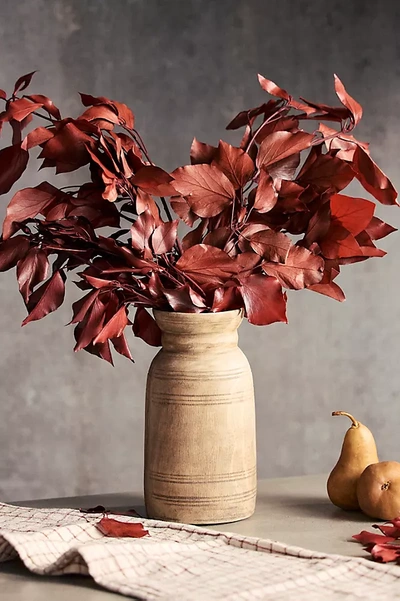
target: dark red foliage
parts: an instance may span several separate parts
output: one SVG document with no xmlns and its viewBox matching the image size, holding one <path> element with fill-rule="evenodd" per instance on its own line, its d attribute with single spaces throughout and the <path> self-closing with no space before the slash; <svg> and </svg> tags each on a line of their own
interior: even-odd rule
<svg viewBox="0 0 400 601">
<path fill-rule="evenodd" d="M 58 308 L 64 300 L 66 278 L 72 271 L 84 296 L 73 305 L 75 350 L 83 349 L 112 363 L 112 349 L 132 360 L 125 333 L 131 324 L 134 334 L 153 346 L 161 345 L 161 332 L 151 313 L 151 309 L 198 313 L 241 309 L 252 324 L 261 325 L 286 321 L 286 289 L 298 290 L 304 288 L 343 301 L 345 295 L 335 281 L 342 266 L 386 254 L 373 243 L 396 230 L 375 216 L 375 202 L 343 194 L 345 187 L 356 178 L 373 198 L 384 204 L 397 205 L 397 194 L 391 182 L 371 158 L 368 145 L 353 137 L 353 130 L 362 117 L 362 109 L 335 75 L 334 85 L 339 107 L 295 98 L 288 91 L 259 75 L 260 88 L 273 96 L 257 107 L 241 111 L 229 124 L 227 129 L 245 128 L 237 147 L 221 140 L 217 147 L 194 139 L 190 151 L 190 163 L 169 173 L 153 163 L 137 129 L 132 111 L 124 103 L 81 93 L 83 108 L 78 118 L 62 118 L 59 110 L 46 95 L 21 93 L 31 84 L 33 72 L 18 79 L 10 96 L 0 90 L 5 109 L 0 114 L 0 127 L 12 127 L 11 144 L 0 149 L 0 194 L 6 194 L 25 171 L 32 148 L 39 157 L 42 169 L 55 169 L 57 175 L 87 168 L 88 178 L 79 185 L 60 188 L 45 180 L 37 186 L 17 190 L 9 201 L 0 239 L 0 272 L 16 267 L 18 284 L 29 314 L 23 324 L 40 319 Z M 383 557 L 387 543 L 376 539 L 375 554 Z M 37 118 L 41 123 L 26 134 L 25 128 Z M 313 124 L 307 131 L 301 126 L 309 120 Z M 130 320 L 130 307 L 137 310 Z"/>
<path fill-rule="evenodd" d="M 352 538 L 359 542 L 364 546 L 365 550 L 371 554 L 372 559 L 381 563 L 394 562 L 400 563 L 400 517 L 384 524 L 373 525 L 373 527 L 380 530 L 383 534 L 379 534 L 367 531 L 363 531 L 356 535 L 353 535 Z"/>
</svg>

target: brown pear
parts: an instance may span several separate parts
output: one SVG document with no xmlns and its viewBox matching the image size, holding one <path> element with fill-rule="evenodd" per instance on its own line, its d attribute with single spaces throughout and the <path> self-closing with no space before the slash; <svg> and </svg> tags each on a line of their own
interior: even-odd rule
<svg viewBox="0 0 400 601">
<path fill-rule="evenodd" d="M 360 506 L 363 512 L 370 517 L 385 520 L 393 520 L 400 516 L 400 463 L 393 461 L 383 461 L 385 462 L 376 463 L 367 467 L 359 478 L 357 486 L 357 495 Z"/>
<path fill-rule="evenodd" d="M 327 481 L 327 489 L 328 495 L 333 504 L 345 510 L 358 510 L 360 507 L 357 497 L 357 483 L 359 478 L 368 465 L 379 462 L 375 441 L 371 431 L 364 425 L 359 422 L 350 414 L 342 411 L 337 411 L 332 413 L 333 416 L 342 415 L 346 416 L 351 420 L 352 424 L 345 435 L 340 456 Z"/>
</svg>

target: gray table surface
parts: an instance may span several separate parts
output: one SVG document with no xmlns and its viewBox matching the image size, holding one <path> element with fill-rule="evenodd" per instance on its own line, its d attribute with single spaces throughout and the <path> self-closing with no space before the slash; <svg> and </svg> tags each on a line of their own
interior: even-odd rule
<svg viewBox="0 0 400 601">
<path fill-rule="evenodd" d="M 358 512 L 346 513 L 332 505 L 326 495 L 326 476 L 318 475 L 264 480 L 259 482 L 256 513 L 252 517 L 244 521 L 210 527 L 216 530 L 272 539 L 322 552 L 335 553 L 361 557 L 365 556 L 361 545 L 350 539 L 352 535 L 370 527 L 372 521 Z M 44 577 L 32 575 L 18 560 L 0 564 L 0 601 L 97 601 L 121 600 L 122 596 L 102 590 L 88 577 L 69 576 L 61 577 Z M 92 507 L 100 504 L 108 508 L 124 508 L 135 507 L 142 516 L 144 511 L 142 495 L 138 493 L 109 494 L 18 502 L 21 505 L 39 507 Z"/>
</svg>

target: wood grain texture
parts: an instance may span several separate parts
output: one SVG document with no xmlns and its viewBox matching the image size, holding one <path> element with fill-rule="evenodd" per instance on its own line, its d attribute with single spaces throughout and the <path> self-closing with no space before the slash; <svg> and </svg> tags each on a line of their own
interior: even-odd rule
<svg viewBox="0 0 400 601">
<path fill-rule="evenodd" d="M 242 320 L 241 311 L 235 311 L 213 314 L 190 314 L 161 312 L 155 311 L 155 318 L 163 333 L 163 348 L 154 359 L 149 370 L 147 386 L 145 428 L 145 502 L 148 515 L 152 518 L 199 524 L 224 523 L 247 518 L 254 512 L 256 493 L 256 459 L 254 398 L 252 374 L 248 361 L 237 345 L 238 337 L 237 330 Z"/>
</svg>

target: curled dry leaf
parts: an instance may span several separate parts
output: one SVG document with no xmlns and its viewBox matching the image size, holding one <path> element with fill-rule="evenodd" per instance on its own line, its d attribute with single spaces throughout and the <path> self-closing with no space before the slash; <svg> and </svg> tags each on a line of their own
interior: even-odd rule
<svg viewBox="0 0 400 601">
<path fill-rule="evenodd" d="M 105 536 L 117 538 L 127 537 L 132 538 L 139 538 L 150 535 L 149 533 L 140 522 L 125 522 L 113 519 L 104 516 L 96 525 L 96 528 Z"/>
</svg>

